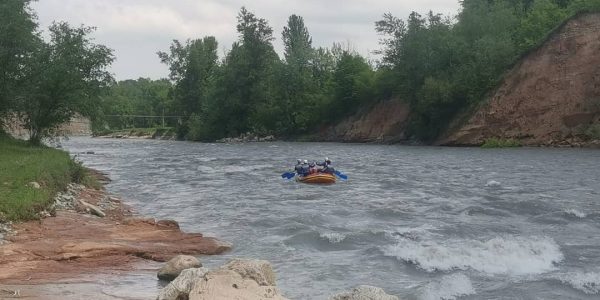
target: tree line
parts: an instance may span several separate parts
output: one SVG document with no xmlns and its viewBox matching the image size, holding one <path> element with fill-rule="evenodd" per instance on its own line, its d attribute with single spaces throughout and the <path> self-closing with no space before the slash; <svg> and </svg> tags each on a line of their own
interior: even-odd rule
<svg viewBox="0 0 600 300">
<path fill-rule="evenodd" d="M 13 120 L 18 119 L 30 133 L 30 141 L 34 144 L 39 144 L 43 138 L 53 136 L 60 125 L 68 121 L 76 114 L 93 117 L 98 113 L 98 97 L 107 91 L 113 80 L 111 74 L 105 69 L 113 62 L 112 50 L 102 45 L 95 44 L 90 36 L 94 28 L 84 26 L 74 27 L 64 22 L 53 23 L 48 29 L 49 39 L 44 41 L 35 15 L 30 6 L 31 0 L 2 0 L 0 4 L 0 125 L 8 119 Z"/>
<path fill-rule="evenodd" d="M 28 7 L 30 1 L 8 0 L 2 3 L 0 23 L 0 114 L 17 111 L 36 137 L 52 134 L 52 128 L 76 112 L 92 117 L 96 130 L 168 125 L 176 128 L 179 138 L 206 141 L 249 133 L 292 138 L 313 133 L 377 102 L 396 98 L 411 104 L 408 137 L 423 141 L 434 140 L 458 114 L 481 102 L 489 91 L 497 86 L 503 75 L 519 58 L 541 44 L 552 30 L 577 12 L 600 10 L 600 0 L 463 0 L 458 14 L 451 17 L 429 11 L 425 16 L 413 11 L 405 20 L 388 13 L 375 23 L 375 32 L 380 35 L 381 49 L 377 52 L 379 61 L 369 60 L 346 45 L 334 44 L 330 47 L 314 47 L 308 27 L 301 16 L 291 15 L 281 33 L 284 50 L 282 58 L 274 50 L 274 31 L 267 21 L 243 7 L 238 14 L 236 29 L 239 37 L 223 57 L 218 56 L 219 42 L 211 36 L 183 41 L 174 40 L 167 52 L 158 52 L 158 59 L 169 67 L 168 78 L 160 80 L 140 79 L 114 82 L 105 69 L 113 60 L 111 50 L 89 39 L 90 27 L 74 28 L 65 23 L 53 24 L 50 41 L 42 41 L 34 15 Z M 114 118 L 115 115 L 178 116 L 164 119 Z"/>
<path fill-rule="evenodd" d="M 423 141 L 434 140 L 457 115 L 482 101 L 487 93 L 497 85 L 506 71 L 523 55 L 543 42 L 551 31 L 577 12 L 600 9 L 600 0 L 463 0 L 458 15 L 449 17 L 429 11 L 425 16 L 413 11 L 405 20 L 388 13 L 375 23 L 375 30 L 381 37 L 380 61 L 371 61 L 349 48 L 336 43 L 331 47 L 314 47 L 310 33 L 301 16 L 291 15 L 281 34 L 284 50 L 283 57 L 279 57 L 273 48 L 274 34 L 267 21 L 242 7 L 237 17 L 238 39 L 222 59 L 217 55 L 218 41 L 212 36 L 183 42 L 174 40 L 168 52 L 158 52 L 161 61 L 170 67 L 169 81 L 172 85 L 160 105 L 170 114 L 184 116 L 178 120 L 170 119 L 170 125 L 176 127 L 180 138 L 205 141 L 248 133 L 294 137 L 312 133 L 378 101 L 397 98 L 410 104 L 411 110 L 408 133 L 411 138 Z M 123 87 L 124 82 L 116 85 L 117 95 Z M 166 89 L 165 81 L 154 82 Z M 157 103 L 152 96 L 147 101 Z"/>
</svg>

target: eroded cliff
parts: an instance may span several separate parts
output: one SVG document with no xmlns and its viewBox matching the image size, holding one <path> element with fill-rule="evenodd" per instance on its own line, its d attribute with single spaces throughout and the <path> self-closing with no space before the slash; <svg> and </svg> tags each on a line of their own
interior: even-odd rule
<svg viewBox="0 0 600 300">
<path fill-rule="evenodd" d="M 600 138 L 600 13 L 585 13 L 572 18 L 556 30 L 543 45 L 528 54 L 508 72 L 500 86 L 491 95 L 464 123 L 451 129 L 436 142 L 441 145 L 480 145 L 488 138 L 511 139 L 519 140 L 523 145 L 584 146 L 598 145 Z"/>
<path fill-rule="evenodd" d="M 398 100 L 381 101 L 367 111 L 360 112 L 344 120 L 340 123 L 334 126 L 326 128 L 319 133 L 317 139 L 323 141 L 358 142 L 375 142 L 388 143 L 397 142 L 405 139 L 405 131 L 407 122 L 409 115 L 409 105 Z"/>
</svg>

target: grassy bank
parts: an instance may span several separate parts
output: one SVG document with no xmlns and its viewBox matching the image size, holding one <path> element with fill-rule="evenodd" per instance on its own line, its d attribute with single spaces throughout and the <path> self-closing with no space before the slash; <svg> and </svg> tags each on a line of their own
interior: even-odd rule
<svg viewBox="0 0 600 300">
<path fill-rule="evenodd" d="M 34 147 L 29 145 L 24 141 L 16 140 L 0 133 L 0 219 L 4 218 L 9 220 L 16 221 L 35 219 L 37 213 L 50 205 L 55 194 L 59 191 L 64 190 L 69 183 L 74 181 L 92 184 L 92 180 L 86 176 L 86 169 L 72 160 L 67 152 L 62 151 L 47 147 Z M 39 184 L 40 188 L 32 188 L 31 181 Z"/>
</svg>

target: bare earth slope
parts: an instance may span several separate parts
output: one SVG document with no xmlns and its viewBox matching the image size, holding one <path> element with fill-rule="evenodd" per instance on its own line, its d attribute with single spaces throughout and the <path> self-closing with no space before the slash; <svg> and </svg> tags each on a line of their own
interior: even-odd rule
<svg viewBox="0 0 600 300">
<path fill-rule="evenodd" d="M 324 141 L 351 142 L 395 142 L 406 139 L 404 132 L 409 113 L 409 105 L 398 100 L 390 100 L 388 101 L 383 101 L 377 104 L 366 113 L 360 112 L 346 119 L 335 126 L 329 127 L 321 132 L 318 136 L 317 140 Z"/>
<path fill-rule="evenodd" d="M 442 137 L 437 143 L 441 145 L 480 145 L 488 138 L 519 139 L 523 145 L 555 145 L 588 146 L 598 145 L 600 129 L 600 13 L 587 13 L 578 15 L 565 23 L 540 47 L 530 53 L 511 69 L 500 86 L 466 123 Z"/>
</svg>

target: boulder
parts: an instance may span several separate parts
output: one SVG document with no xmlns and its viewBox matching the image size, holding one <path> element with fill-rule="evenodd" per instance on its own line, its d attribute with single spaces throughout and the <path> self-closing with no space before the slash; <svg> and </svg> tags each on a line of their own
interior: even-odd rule
<svg viewBox="0 0 600 300">
<path fill-rule="evenodd" d="M 195 257 L 187 255 L 178 255 L 170 260 L 159 270 L 157 275 L 159 279 L 171 281 L 178 277 L 183 270 L 193 268 L 197 268 L 202 267 L 201 262 Z"/>
<path fill-rule="evenodd" d="M 337 294 L 331 297 L 330 300 L 401 300 L 396 296 L 389 295 L 382 289 L 377 287 L 365 285 L 361 285 L 354 288 L 350 291 Z"/>
<path fill-rule="evenodd" d="M 275 275 L 270 264 L 266 261 L 258 260 L 249 260 L 235 259 L 219 269 L 207 273 L 201 278 L 196 280 L 189 295 L 189 300 L 224 300 L 228 299 L 247 300 L 271 299 L 278 300 L 286 300 L 275 286 Z"/>
<path fill-rule="evenodd" d="M 201 279 L 209 270 L 205 268 L 190 268 L 182 271 L 178 276 L 159 292 L 157 300 L 169 300 L 188 299 L 188 296 L 191 291 L 196 280 Z"/>
<path fill-rule="evenodd" d="M 264 286 L 276 286 L 276 281 L 274 272 L 269 262 L 264 260 L 233 259 L 228 263 L 221 268 L 231 270 L 236 272 L 246 279 L 251 279 L 258 283 L 259 285 Z"/>
</svg>

